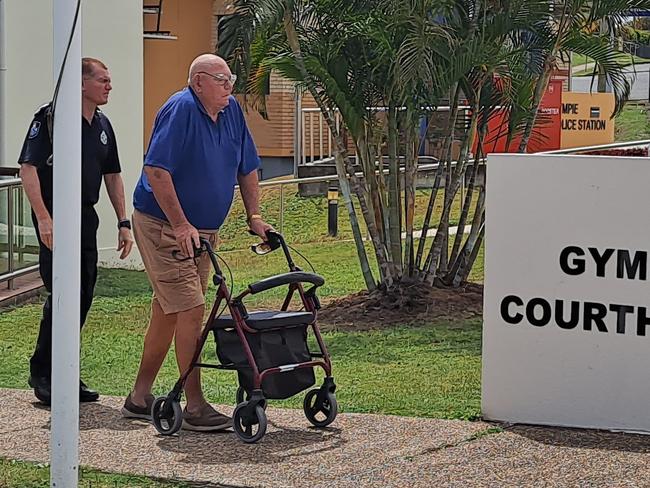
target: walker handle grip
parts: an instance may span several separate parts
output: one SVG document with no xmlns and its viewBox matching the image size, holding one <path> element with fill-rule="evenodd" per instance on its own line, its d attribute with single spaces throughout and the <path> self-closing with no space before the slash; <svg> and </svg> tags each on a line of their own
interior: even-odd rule
<svg viewBox="0 0 650 488">
<path fill-rule="evenodd" d="M 258 293 L 280 286 L 297 283 L 310 283 L 317 287 L 322 286 L 325 281 L 323 277 L 315 274 L 301 271 L 295 271 L 287 273 L 273 276 L 248 285 L 248 289 L 252 295 Z"/>
</svg>

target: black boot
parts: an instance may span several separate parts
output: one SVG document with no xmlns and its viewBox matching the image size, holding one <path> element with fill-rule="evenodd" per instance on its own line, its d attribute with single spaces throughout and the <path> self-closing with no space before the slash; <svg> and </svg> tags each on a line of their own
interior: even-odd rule
<svg viewBox="0 0 650 488">
<path fill-rule="evenodd" d="M 99 393 L 93 390 L 88 388 L 84 382 L 80 380 L 79 397 L 80 402 L 93 402 L 99 400 Z"/>
<path fill-rule="evenodd" d="M 50 405 L 51 401 L 51 382 L 50 378 L 46 376 L 42 376 L 30 375 L 28 382 L 29 386 L 30 386 L 34 389 L 34 393 L 38 400 L 40 400 L 43 404 Z"/>
</svg>

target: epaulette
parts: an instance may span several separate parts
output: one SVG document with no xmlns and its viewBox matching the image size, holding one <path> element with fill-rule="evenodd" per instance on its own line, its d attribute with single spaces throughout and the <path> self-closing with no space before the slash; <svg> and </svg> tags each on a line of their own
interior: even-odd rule
<svg viewBox="0 0 650 488">
<path fill-rule="evenodd" d="M 44 114 L 46 109 L 48 109 L 52 104 L 53 103 L 49 102 L 48 103 L 41 105 L 37 110 L 34 115 L 36 117 Z"/>
</svg>

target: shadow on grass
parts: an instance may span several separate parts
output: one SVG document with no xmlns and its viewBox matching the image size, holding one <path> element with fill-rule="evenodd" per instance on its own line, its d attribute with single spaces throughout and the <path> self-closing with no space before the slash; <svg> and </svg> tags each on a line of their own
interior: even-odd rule
<svg viewBox="0 0 650 488">
<path fill-rule="evenodd" d="M 614 451 L 646 454 L 650 453 L 650 435 L 632 434 L 591 429 L 563 428 L 543 426 L 516 425 L 506 429 L 506 430 L 536 442 L 551 446 Z"/>
<path fill-rule="evenodd" d="M 341 438 L 341 429 L 329 427 L 324 429 L 318 429 L 311 427 L 291 429 L 278 426 L 269 420 L 269 427 L 276 427 L 267 433 L 257 444 L 249 445 L 240 440 L 233 432 L 210 433 L 200 433 L 181 431 L 180 435 L 169 437 L 159 436 L 158 446 L 163 450 L 185 455 L 179 462 L 191 464 L 207 464 L 211 465 L 244 463 L 251 464 L 274 464 L 285 460 L 304 457 L 341 448 L 347 441 Z"/>
</svg>

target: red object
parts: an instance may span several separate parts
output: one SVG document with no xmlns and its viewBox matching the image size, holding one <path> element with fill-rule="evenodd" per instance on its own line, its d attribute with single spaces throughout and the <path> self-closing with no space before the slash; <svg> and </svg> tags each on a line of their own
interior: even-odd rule
<svg viewBox="0 0 650 488">
<path fill-rule="evenodd" d="M 578 154 L 585 155 L 595 155 L 616 156 L 639 157 L 648 157 L 648 148 L 638 147 L 637 148 L 619 149 L 605 149 L 580 153 Z"/>
<path fill-rule="evenodd" d="M 560 149 L 561 137 L 561 117 L 562 79 L 551 79 L 541 102 L 536 122 L 531 135 L 527 149 L 527 153 Z M 488 122 L 488 131 L 483 142 L 483 151 L 485 155 L 491 153 L 517 152 L 522 136 L 515 136 L 506 150 L 508 123 L 508 113 L 504 110 L 495 113 Z M 474 140 L 473 151 L 476 152 L 478 142 Z"/>
</svg>

